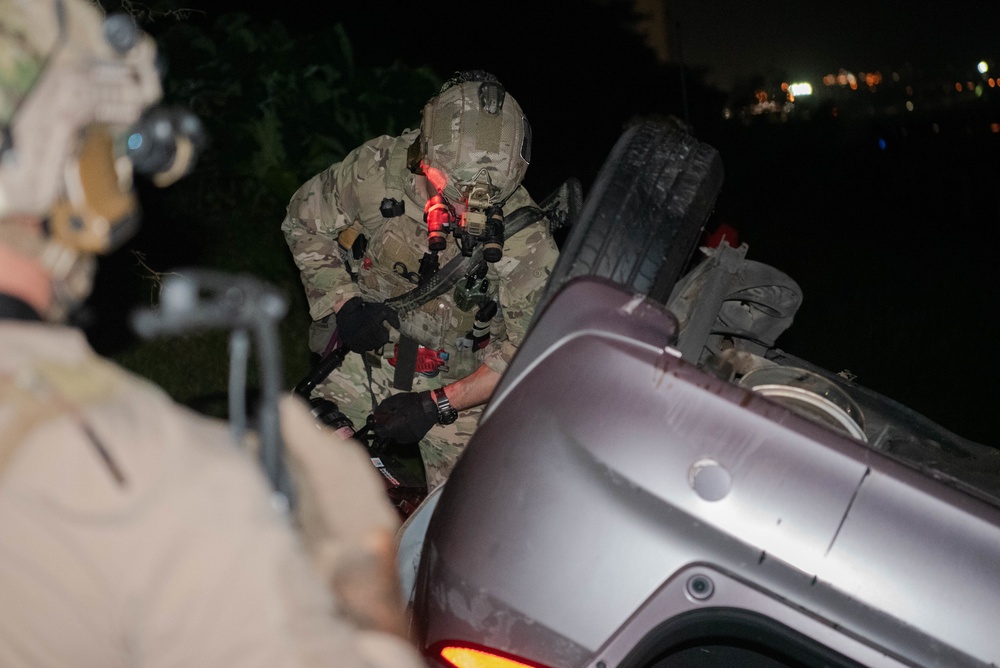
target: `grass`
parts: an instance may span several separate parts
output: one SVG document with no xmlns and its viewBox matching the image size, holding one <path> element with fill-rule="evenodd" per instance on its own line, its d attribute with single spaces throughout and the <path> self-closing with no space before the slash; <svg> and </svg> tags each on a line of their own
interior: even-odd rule
<svg viewBox="0 0 1000 668">
<path fill-rule="evenodd" d="M 236 275 L 245 274 L 267 282 L 285 296 L 289 311 L 278 325 L 283 371 L 283 388 L 291 390 L 309 371 L 308 329 L 311 321 L 299 276 L 280 231 L 283 209 L 281 205 L 271 205 L 249 212 L 231 213 L 228 222 L 222 215 L 202 217 L 171 216 L 169 223 L 156 220 L 146 222 L 158 226 L 197 227 L 198 244 L 191 244 L 187 254 L 173 246 L 166 248 L 162 237 L 137 238 L 138 246 L 131 259 L 130 279 L 135 282 L 131 293 L 144 305 L 155 305 L 161 280 L 179 266 L 197 266 Z M 196 331 L 182 335 L 136 341 L 127 348 L 112 354 L 113 359 L 126 368 L 153 381 L 179 402 L 216 417 L 226 417 L 229 367 L 229 331 Z M 251 393 L 257 388 L 256 347 L 252 341 L 248 378 Z M 191 238 L 196 233 L 180 229 L 167 237 Z"/>
</svg>

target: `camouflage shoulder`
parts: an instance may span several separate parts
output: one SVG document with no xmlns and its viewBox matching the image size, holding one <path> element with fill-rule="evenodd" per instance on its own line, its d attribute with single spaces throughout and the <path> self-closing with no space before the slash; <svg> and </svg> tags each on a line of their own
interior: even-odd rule
<svg viewBox="0 0 1000 668">
<path fill-rule="evenodd" d="M 389 166 L 390 159 L 395 151 L 402 146 L 404 151 L 412 140 L 407 141 L 405 135 L 396 137 L 384 135 L 366 142 L 356 149 L 343 161 L 345 166 L 349 166 L 350 176 L 359 181 L 381 176 Z"/>
<path fill-rule="evenodd" d="M 526 206 L 537 207 L 537 202 L 531 196 L 522 184 L 514 191 L 508 199 L 504 207 L 505 212 L 512 212 L 519 208 Z"/>
<path fill-rule="evenodd" d="M 307 180 L 293 193 L 289 201 L 288 210 L 289 214 L 291 214 L 305 203 L 323 194 L 325 189 L 324 184 L 329 182 L 332 173 L 338 167 L 339 163 L 336 163 Z"/>
<path fill-rule="evenodd" d="M 366 224 L 383 219 L 378 208 L 383 198 L 388 197 L 399 199 L 405 196 L 407 181 L 413 177 L 406 168 L 407 151 L 416 135 L 405 133 L 397 138 L 384 136 L 371 140 L 362 146 L 352 167 L 350 175 L 340 182 L 344 191 L 350 190 L 356 204 L 354 211 L 361 222 Z"/>
</svg>

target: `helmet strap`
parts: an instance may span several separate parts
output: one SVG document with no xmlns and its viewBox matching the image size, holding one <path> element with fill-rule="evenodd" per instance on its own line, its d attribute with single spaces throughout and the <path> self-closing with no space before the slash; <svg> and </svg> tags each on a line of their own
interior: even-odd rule
<svg viewBox="0 0 1000 668">
<path fill-rule="evenodd" d="M 410 145 L 407 150 L 407 158 L 406 165 L 408 170 L 415 175 L 423 175 L 422 161 L 424 157 L 421 145 L 421 137 L 419 134 Z"/>
</svg>

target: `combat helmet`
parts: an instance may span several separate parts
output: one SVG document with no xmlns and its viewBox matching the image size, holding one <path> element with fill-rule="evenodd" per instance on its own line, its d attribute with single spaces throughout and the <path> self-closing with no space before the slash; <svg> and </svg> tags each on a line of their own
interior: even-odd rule
<svg viewBox="0 0 1000 668">
<path fill-rule="evenodd" d="M 165 141 L 153 141 L 158 127 L 162 134 L 163 116 L 143 115 L 162 95 L 155 45 L 125 14 L 104 17 L 95 5 L 83 0 L 0 0 L 0 241 L 24 255 L 39 259 L 51 276 L 54 290 L 53 312 L 44 315 L 56 321 L 90 293 L 95 262 L 93 255 L 115 250 L 137 229 L 139 213 L 132 187 L 132 170 L 161 171 L 172 178 L 178 174 L 177 151 L 164 162 L 162 150 L 150 152 L 154 145 L 176 144 L 178 133 L 167 128 Z M 182 148 L 182 161 L 191 164 L 194 151 Z M 42 227 L 25 225 L 25 218 L 43 219 Z"/>
<path fill-rule="evenodd" d="M 440 92 L 428 101 L 423 110 L 419 141 L 420 169 L 435 188 L 452 201 L 462 201 L 467 189 L 478 183 L 488 183 L 491 202 L 502 203 L 513 193 L 522 181 L 530 161 L 531 129 L 519 104 L 504 88 L 494 75 L 481 70 L 459 72 L 444 84 Z"/>
</svg>

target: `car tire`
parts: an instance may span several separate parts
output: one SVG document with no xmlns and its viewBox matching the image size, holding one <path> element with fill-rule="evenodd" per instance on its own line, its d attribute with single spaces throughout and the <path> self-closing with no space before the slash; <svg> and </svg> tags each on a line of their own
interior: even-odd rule
<svg viewBox="0 0 1000 668">
<path fill-rule="evenodd" d="M 721 158 L 715 149 L 666 123 L 647 121 L 632 126 L 619 138 L 602 167 L 565 242 L 542 299 L 543 304 L 569 280 L 581 276 L 596 276 L 608 279 L 662 303 L 666 301 L 690 258 L 720 190 L 723 178 Z"/>
</svg>

